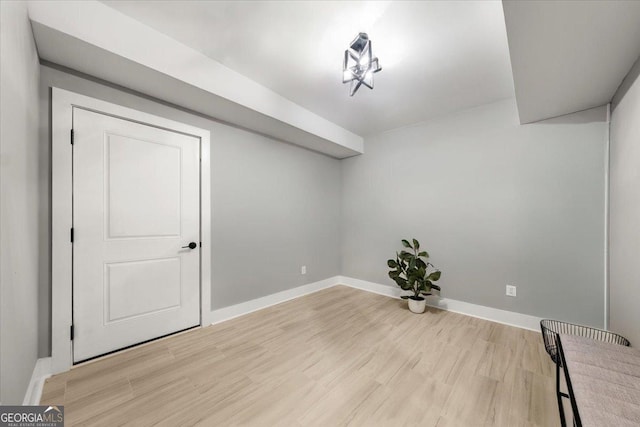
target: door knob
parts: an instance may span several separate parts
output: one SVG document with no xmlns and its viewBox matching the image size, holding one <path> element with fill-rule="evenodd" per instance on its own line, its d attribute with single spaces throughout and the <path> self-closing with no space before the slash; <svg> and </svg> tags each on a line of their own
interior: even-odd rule
<svg viewBox="0 0 640 427">
<path fill-rule="evenodd" d="M 186 246 L 181 247 L 184 248 L 194 249 L 198 246 L 197 245 L 195 242 L 191 242 Z"/>
</svg>

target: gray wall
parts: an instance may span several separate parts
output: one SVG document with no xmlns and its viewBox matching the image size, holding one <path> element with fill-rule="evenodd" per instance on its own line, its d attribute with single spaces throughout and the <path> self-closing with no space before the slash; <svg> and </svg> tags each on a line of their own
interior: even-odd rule
<svg viewBox="0 0 640 427">
<path fill-rule="evenodd" d="M 610 329 L 627 337 L 636 346 L 640 346 L 640 272 L 637 259 L 640 252 L 640 58 L 615 94 L 612 107 L 610 141 L 610 212 L 609 219 L 610 271 L 609 300 Z"/>
<path fill-rule="evenodd" d="M 212 154 L 212 227 L 213 231 L 212 266 L 212 308 L 220 308 L 338 275 L 340 271 L 340 208 L 341 168 L 338 160 L 162 104 L 81 76 L 47 66 L 42 66 L 40 89 L 42 140 L 46 142 L 41 154 L 50 169 L 49 129 L 50 95 L 49 87 L 54 86 L 210 130 Z M 50 354 L 50 277 L 46 278 L 40 290 L 42 297 L 39 309 L 48 315 L 40 330 L 40 354 Z M 49 182 L 41 186 L 41 196 L 45 201 L 46 212 L 41 219 L 41 226 L 48 230 L 41 237 L 42 250 L 49 251 L 50 227 L 49 223 L 50 209 Z M 303 276 L 299 272 L 302 265 L 307 265 L 307 274 Z"/>
<path fill-rule="evenodd" d="M 0 154 L 1 160 L 0 179 L 0 399 L 3 404 L 21 404 L 37 357 L 38 312 L 37 307 L 40 252 L 38 210 L 45 202 L 38 197 L 38 187 L 42 177 L 39 170 L 38 133 L 38 88 L 39 70 L 37 55 L 26 11 L 26 2 L 3 2 L 0 5 Z"/>
<path fill-rule="evenodd" d="M 365 139 L 365 155 L 343 160 L 343 275 L 393 286 L 387 275 L 386 261 L 401 247 L 399 239 L 416 237 L 431 254 L 433 263 L 443 271 L 441 282 L 444 297 L 531 315 L 560 319 L 603 327 L 604 299 L 604 159 L 607 123 L 604 107 L 528 125 L 519 125 L 515 101 L 505 100 Z M 517 285 L 517 298 L 505 297 L 505 284 Z"/>
</svg>

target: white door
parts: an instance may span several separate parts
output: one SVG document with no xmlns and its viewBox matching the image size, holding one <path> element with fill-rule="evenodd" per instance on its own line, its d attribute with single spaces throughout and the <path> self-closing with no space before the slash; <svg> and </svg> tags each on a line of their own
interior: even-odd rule
<svg viewBox="0 0 640 427">
<path fill-rule="evenodd" d="M 200 324 L 199 247 L 199 139 L 194 137 L 81 109 L 73 108 L 74 144 L 73 149 L 73 357 L 77 362 Z"/>
</svg>

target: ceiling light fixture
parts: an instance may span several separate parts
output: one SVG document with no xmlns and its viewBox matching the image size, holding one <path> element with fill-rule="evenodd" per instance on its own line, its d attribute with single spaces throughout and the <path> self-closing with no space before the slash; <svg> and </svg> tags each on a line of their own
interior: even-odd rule
<svg viewBox="0 0 640 427">
<path fill-rule="evenodd" d="M 349 47 L 344 53 L 343 72 L 343 83 L 351 82 L 350 89 L 350 96 L 353 96 L 362 84 L 373 90 L 373 74 L 382 70 L 378 62 L 378 58 L 373 56 L 372 51 L 372 45 L 366 33 L 360 33 L 351 43 Z"/>
</svg>

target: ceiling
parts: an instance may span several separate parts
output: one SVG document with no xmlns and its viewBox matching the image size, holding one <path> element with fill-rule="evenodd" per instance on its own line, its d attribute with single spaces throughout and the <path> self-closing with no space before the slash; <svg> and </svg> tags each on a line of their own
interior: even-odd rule
<svg viewBox="0 0 640 427">
<path fill-rule="evenodd" d="M 359 135 L 370 135 L 467 108 L 514 96 L 512 76 L 502 5 L 499 1 L 396 2 L 370 1 L 361 2 L 339 1 L 292 2 L 224 1 L 109 1 L 103 3 L 196 50 L 276 92 L 299 105 Z M 342 54 L 349 42 L 361 31 L 368 32 L 383 70 L 375 76 L 375 90 L 362 88 L 351 98 L 348 94 L 348 86 L 341 83 Z"/>
<path fill-rule="evenodd" d="M 364 138 L 300 106 L 264 86 L 160 32 L 102 3 L 92 0 L 61 0 L 57 1 L 32 1 L 28 3 L 28 13 L 39 58 L 43 65 L 62 69 L 74 74 L 98 80 L 163 101 L 201 115 L 337 158 L 344 158 L 363 153 Z"/>
<path fill-rule="evenodd" d="M 504 9 L 519 115 L 523 124 L 603 105 L 610 101 L 623 79 L 640 55 L 640 1 L 505 1 Z"/>
</svg>

